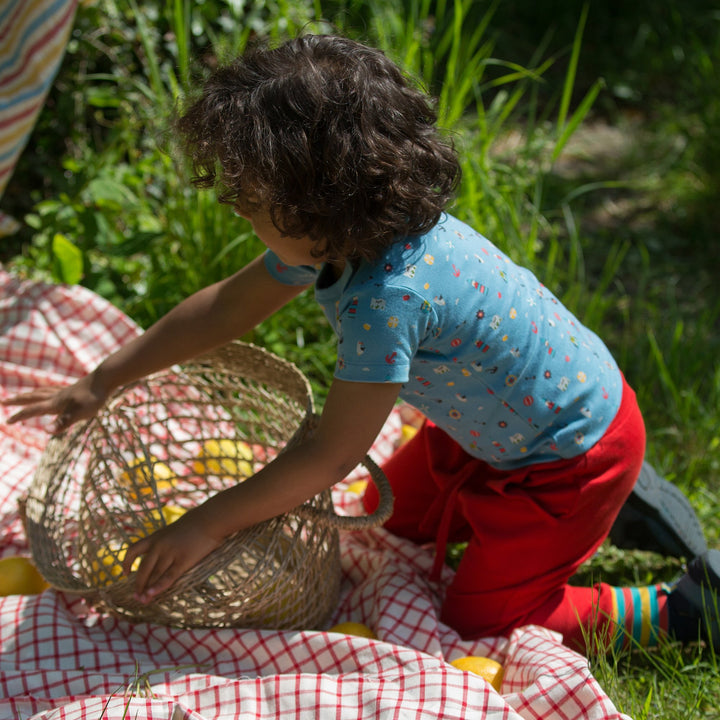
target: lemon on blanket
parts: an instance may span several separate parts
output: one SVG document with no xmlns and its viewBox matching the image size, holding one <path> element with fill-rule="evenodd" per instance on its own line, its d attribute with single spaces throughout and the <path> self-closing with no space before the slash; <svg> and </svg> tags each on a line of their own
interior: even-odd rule
<svg viewBox="0 0 720 720">
<path fill-rule="evenodd" d="M 152 509 L 149 514 L 144 520 L 143 525 L 148 534 L 152 534 L 156 530 L 174 522 L 184 515 L 188 509 L 174 505 L 165 505 L 158 509 Z"/>
<path fill-rule="evenodd" d="M 162 507 L 161 512 L 166 523 L 168 525 L 174 522 L 184 515 L 187 511 L 187 509 L 179 506 L 171 505 L 166 505 Z"/>
<path fill-rule="evenodd" d="M 142 496 L 146 497 L 153 494 L 153 480 L 156 490 L 161 493 L 173 487 L 176 475 L 166 463 L 159 461 L 156 457 L 152 456 L 148 459 L 144 457 L 136 457 L 129 463 L 128 468 L 119 475 L 118 480 L 119 485 L 124 488 L 132 500 L 137 500 Z"/>
<path fill-rule="evenodd" d="M 96 558 L 91 561 L 92 580 L 95 585 L 102 585 L 107 586 L 122 576 L 123 572 L 122 564 L 125 558 L 129 546 L 129 542 L 117 541 L 110 541 L 108 544 L 103 546 L 98 550 Z M 141 558 L 137 558 L 134 562 L 132 568 L 133 571 L 137 570 L 141 562 Z"/>
<path fill-rule="evenodd" d="M 327 632 L 332 632 L 350 635 L 372 639 L 379 639 L 372 629 L 365 625 L 358 622 L 349 621 L 340 623 L 330 628 Z"/>
<path fill-rule="evenodd" d="M 12 556 L 0 559 L 0 596 L 17 595 L 31 595 L 40 593 L 49 586 L 35 566 L 31 559 L 23 556 Z"/>
<path fill-rule="evenodd" d="M 401 446 L 413 438 L 418 432 L 418 428 L 407 424 L 403 424 L 401 429 L 400 444 Z"/>
<path fill-rule="evenodd" d="M 193 463 L 193 468 L 198 475 L 207 475 L 228 476 L 236 478 L 247 478 L 253 474 L 251 462 L 253 458 L 252 450 L 248 444 L 242 441 L 237 441 L 229 439 L 211 439 L 204 442 L 197 459 Z"/>
<path fill-rule="evenodd" d="M 348 492 L 360 495 L 363 494 L 368 484 L 368 480 L 358 480 L 348 484 L 346 489 Z"/>
<path fill-rule="evenodd" d="M 503 666 L 498 662 L 487 657 L 479 656 L 465 656 L 453 660 L 450 664 L 461 670 L 479 675 L 489 682 L 499 693 L 501 689 L 504 672 Z"/>
</svg>

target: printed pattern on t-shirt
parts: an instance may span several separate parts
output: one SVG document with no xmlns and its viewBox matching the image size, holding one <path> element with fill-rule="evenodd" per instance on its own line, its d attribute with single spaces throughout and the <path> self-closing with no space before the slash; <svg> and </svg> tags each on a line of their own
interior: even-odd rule
<svg viewBox="0 0 720 720">
<path fill-rule="evenodd" d="M 397 241 L 377 262 L 347 266 L 339 280 L 327 286 L 316 284 L 316 296 L 338 337 L 337 378 L 350 381 L 402 383 L 401 397 L 421 410 L 470 453 L 498 467 L 512 467 L 576 456 L 588 450 L 603 434 L 619 407 L 622 387 L 619 370 L 607 348 L 530 271 L 515 264 L 487 239 L 449 215 L 425 235 Z M 295 271 L 307 278 L 310 268 L 284 268 L 276 277 L 287 283 Z"/>
</svg>

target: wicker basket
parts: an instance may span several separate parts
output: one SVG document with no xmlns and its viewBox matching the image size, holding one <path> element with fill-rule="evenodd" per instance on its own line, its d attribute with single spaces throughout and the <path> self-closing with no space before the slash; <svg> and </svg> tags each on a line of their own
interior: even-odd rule
<svg viewBox="0 0 720 720">
<path fill-rule="evenodd" d="M 121 564 L 129 544 L 176 519 L 182 512 L 259 469 L 287 446 L 304 439 L 316 423 L 309 384 L 297 367 L 255 346 L 234 342 L 188 364 L 121 388 L 94 419 L 50 440 L 40 462 L 26 501 L 26 528 L 32 554 L 39 570 L 51 585 L 63 591 L 82 595 L 98 609 L 137 622 L 150 622 L 179 627 L 254 627 L 305 629 L 322 627 L 337 604 L 340 575 L 338 530 L 378 526 L 390 516 L 393 501 L 386 478 L 368 457 L 364 463 L 381 493 L 381 505 L 372 516 L 340 517 L 334 511 L 329 489 L 290 512 L 255 525 L 232 536 L 149 605 L 135 601 L 133 576 L 123 576 Z"/>
</svg>

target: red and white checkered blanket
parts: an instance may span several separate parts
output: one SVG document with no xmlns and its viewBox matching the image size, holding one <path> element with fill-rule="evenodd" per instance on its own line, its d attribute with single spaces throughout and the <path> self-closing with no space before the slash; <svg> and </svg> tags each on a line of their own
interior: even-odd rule
<svg viewBox="0 0 720 720">
<path fill-rule="evenodd" d="M 191 719 L 214 718 L 428 718 L 623 718 L 590 673 L 586 659 L 564 647 L 557 635 L 537 626 L 520 629 L 510 637 L 465 641 L 437 619 L 443 586 L 453 574 L 448 567 L 439 586 L 427 580 L 434 552 L 377 529 L 341 535 L 343 577 L 341 598 L 331 624 L 352 619 L 374 628 L 379 640 L 318 631 L 182 630 L 146 624 L 133 624 L 93 612 L 83 601 L 50 589 L 38 595 L 0 597 L 0 720 L 23 718 Z M 44 384 L 67 382 L 93 368 L 104 357 L 140 330 L 113 306 L 83 288 L 20 281 L 0 270 L 0 398 Z M 16 503 L 26 490 L 47 439 L 42 420 L 8 427 L 3 421 L 10 411 L 0 407 L 0 556 L 29 554 Z M 501 694 L 480 677 L 454 668 L 448 661 L 464 655 L 485 655 L 499 660 L 506 668 Z M 393 413 L 371 453 L 380 461 L 391 452 L 400 431 L 400 416 Z M 343 482 L 333 492 L 339 511 L 357 512 L 358 497 Z"/>
</svg>

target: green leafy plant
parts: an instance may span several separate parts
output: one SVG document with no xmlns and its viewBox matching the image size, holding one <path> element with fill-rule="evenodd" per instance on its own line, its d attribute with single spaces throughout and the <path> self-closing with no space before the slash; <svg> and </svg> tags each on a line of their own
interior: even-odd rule
<svg viewBox="0 0 720 720">
<path fill-rule="evenodd" d="M 246 224 L 217 203 L 213 192 L 190 189 L 185 167 L 167 138 L 168 121 L 187 90 L 208 68 L 233 56 L 259 36 L 277 42 L 301 30 L 338 31 L 382 48 L 438 98 L 438 115 L 463 156 L 463 182 L 452 210 L 532 270 L 606 340 L 638 396 L 648 431 L 648 459 L 691 496 L 712 546 L 720 543 L 720 439 L 717 410 L 720 405 L 717 203 L 720 106 L 717 91 L 720 39 L 717 8 L 708 0 L 688 5 L 671 0 L 557 5 L 546 0 L 203 0 L 101 1 L 80 5 L 65 62 L 31 142 L 5 198 L 28 216 L 22 251 L 8 263 L 13 271 L 61 282 L 79 282 L 101 294 L 146 327 L 188 294 L 235 271 L 263 249 Z M 716 656 L 704 647 L 630 652 L 593 658 L 593 671 L 621 711 L 635 717 L 718 718 L 712 698 L 720 692 Z M 257 329 L 249 338 L 296 362 L 310 376 L 320 405 L 331 377 L 335 356 L 333 335 L 308 292 Z M 599 577 L 618 584 L 669 579 L 682 570 L 675 562 L 604 546 L 575 579 L 586 584 Z M 616 123 L 631 139 L 623 149 L 588 149 L 579 135 L 599 117 Z M 590 169 L 568 172 L 568 158 L 582 158 Z M 463 546 L 452 546 L 450 561 L 459 562 Z"/>
</svg>

